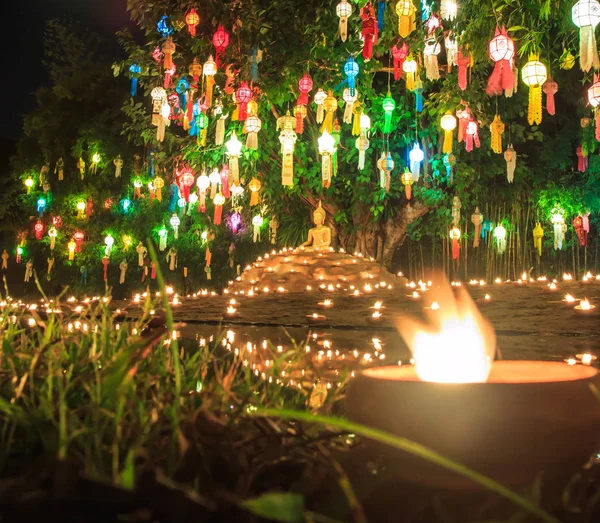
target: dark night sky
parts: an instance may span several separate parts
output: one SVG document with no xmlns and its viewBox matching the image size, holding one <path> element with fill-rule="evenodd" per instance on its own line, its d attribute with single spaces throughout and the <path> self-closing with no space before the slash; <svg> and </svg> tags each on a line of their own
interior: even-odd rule
<svg viewBox="0 0 600 523">
<path fill-rule="evenodd" d="M 30 94 L 39 86 L 48 82 L 45 70 L 41 62 L 43 58 L 43 35 L 45 21 L 57 18 L 69 18 L 79 22 L 84 27 L 101 35 L 105 40 L 110 41 L 114 33 L 130 23 L 126 7 L 127 0 L 4 0 L 3 7 L 8 3 L 8 12 L 3 12 L 3 61 L 12 60 L 12 68 L 4 68 L 2 84 L 4 105 L 3 116 L 0 120 L 0 139 L 21 137 L 23 116 L 31 109 L 36 100 Z M 115 53 L 114 43 L 106 44 L 106 53 Z"/>
</svg>

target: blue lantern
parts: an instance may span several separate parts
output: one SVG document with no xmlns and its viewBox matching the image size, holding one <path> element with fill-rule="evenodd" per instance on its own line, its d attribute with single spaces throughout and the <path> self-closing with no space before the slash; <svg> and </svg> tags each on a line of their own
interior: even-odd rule
<svg viewBox="0 0 600 523">
<path fill-rule="evenodd" d="M 347 84 L 350 90 L 350 95 L 353 96 L 355 95 L 355 79 L 359 72 L 359 67 L 358 65 L 352 56 L 350 56 L 344 66 L 344 72 L 347 77 Z"/>
<path fill-rule="evenodd" d="M 43 213 L 46 207 L 47 203 L 46 199 L 44 197 L 40 197 L 37 201 L 37 212 L 41 214 Z"/>
<path fill-rule="evenodd" d="M 141 67 L 136 62 L 130 66 L 129 71 L 131 75 L 131 84 L 130 93 L 132 97 L 135 97 L 137 93 L 138 83 L 138 77 L 141 72 Z"/>
<path fill-rule="evenodd" d="M 431 6 L 429 4 L 427 0 L 423 0 L 421 1 L 422 15 L 422 20 L 425 21 L 429 19 L 432 12 Z"/>
<path fill-rule="evenodd" d="M 378 24 L 378 30 L 381 31 L 383 30 L 386 1 L 384 0 L 379 0 L 378 3 L 378 12 L 377 16 Z"/>
<path fill-rule="evenodd" d="M 173 29 L 168 23 L 168 17 L 164 14 L 158 23 L 157 28 L 158 32 L 165 38 L 171 34 L 173 33 Z"/>
<path fill-rule="evenodd" d="M 201 111 L 199 104 L 200 103 L 194 103 L 193 108 L 193 117 L 190 123 L 189 135 L 192 136 L 197 136 L 199 132 L 199 130 L 197 124 L 197 119 L 200 115 Z"/>
<path fill-rule="evenodd" d="M 450 185 L 453 181 L 452 170 L 454 166 L 456 163 L 456 159 L 454 155 L 452 154 L 445 154 L 443 158 L 443 163 L 446 169 L 447 178 Z"/>
<path fill-rule="evenodd" d="M 121 202 L 121 206 L 124 213 L 128 213 L 131 207 L 131 200 L 128 198 L 124 198 Z"/>
<path fill-rule="evenodd" d="M 176 182 L 174 181 L 170 184 L 169 189 L 170 194 L 169 207 L 169 213 L 173 213 L 175 209 L 175 207 L 179 198 L 179 188 Z"/>
<path fill-rule="evenodd" d="M 414 91 L 416 98 L 416 112 L 420 113 L 423 109 L 423 91 L 424 91 L 422 79 L 418 78 L 415 84 L 415 88 Z"/>
<path fill-rule="evenodd" d="M 178 83 L 176 88 L 179 98 L 181 110 L 185 113 L 187 105 L 187 92 L 190 87 L 189 83 L 186 78 L 181 78 Z"/>
</svg>

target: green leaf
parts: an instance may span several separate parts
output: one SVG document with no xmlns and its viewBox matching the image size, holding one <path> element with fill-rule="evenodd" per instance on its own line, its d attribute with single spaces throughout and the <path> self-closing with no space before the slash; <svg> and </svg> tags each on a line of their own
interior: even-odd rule
<svg viewBox="0 0 600 523">
<path fill-rule="evenodd" d="M 255 515 L 276 521 L 292 523 L 301 522 L 304 520 L 304 501 L 301 495 L 290 493 L 268 493 L 256 498 L 246 500 L 242 502 L 242 507 Z"/>
</svg>

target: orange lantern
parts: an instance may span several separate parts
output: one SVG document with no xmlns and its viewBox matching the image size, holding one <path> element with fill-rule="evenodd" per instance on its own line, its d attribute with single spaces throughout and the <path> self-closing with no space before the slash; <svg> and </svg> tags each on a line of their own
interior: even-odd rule
<svg viewBox="0 0 600 523">
<path fill-rule="evenodd" d="M 185 18 L 188 30 L 191 36 L 196 37 L 196 28 L 200 22 L 200 18 L 194 8 L 191 8 L 189 12 L 187 13 Z"/>
<path fill-rule="evenodd" d="M 251 192 L 250 205 L 251 207 L 259 204 L 260 200 L 260 196 L 259 192 L 262 186 L 261 181 L 255 177 L 249 182 L 248 187 Z"/>
</svg>

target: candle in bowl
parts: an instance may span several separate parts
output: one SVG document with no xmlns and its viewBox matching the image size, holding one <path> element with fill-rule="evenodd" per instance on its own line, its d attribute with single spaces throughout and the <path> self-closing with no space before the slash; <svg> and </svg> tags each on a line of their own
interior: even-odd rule
<svg viewBox="0 0 600 523">
<path fill-rule="evenodd" d="M 320 324 L 324 323 L 327 319 L 325 315 L 319 314 L 317 313 L 307 314 L 306 318 L 309 324 Z"/>
<path fill-rule="evenodd" d="M 562 301 L 562 303 L 566 304 L 569 307 L 573 307 L 574 303 L 576 302 L 576 298 L 569 294 L 566 294 Z"/>
<path fill-rule="evenodd" d="M 579 316 L 586 317 L 594 317 L 596 314 L 596 306 L 590 303 L 587 298 L 580 301 L 579 305 L 574 307 L 575 314 Z"/>
<path fill-rule="evenodd" d="M 597 361 L 598 357 L 589 353 L 584 353 L 582 354 L 577 354 L 576 357 L 576 361 L 581 362 L 581 364 L 586 365 L 590 365 L 595 361 Z"/>
<path fill-rule="evenodd" d="M 418 292 L 416 291 L 415 291 L 411 294 L 406 296 L 409 298 L 413 300 L 417 300 L 420 299 L 420 296 Z"/>
<path fill-rule="evenodd" d="M 239 314 L 236 308 L 231 303 L 227 308 L 225 314 L 226 317 L 229 318 L 236 318 Z"/>
<path fill-rule="evenodd" d="M 375 310 L 371 315 L 367 316 L 366 320 L 368 324 L 376 325 L 380 324 L 384 321 L 384 317 L 381 311 L 379 310 Z"/>
<path fill-rule="evenodd" d="M 425 307 L 425 309 L 433 311 L 438 311 L 440 308 L 440 306 L 438 302 L 437 301 L 433 301 L 430 307 Z"/>
<path fill-rule="evenodd" d="M 556 282 L 551 282 L 546 286 L 546 290 L 552 292 L 558 290 L 558 284 L 557 286 Z"/>
<path fill-rule="evenodd" d="M 477 304 L 481 306 L 482 305 L 487 305 L 492 303 L 492 298 L 489 294 L 485 294 L 485 296 L 477 300 Z"/>
<path fill-rule="evenodd" d="M 324 301 L 320 302 L 318 302 L 318 305 L 325 308 L 331 308 L 333 305 L 333 301 L 330 299 L 325 299 Z"/>
<path fill-rule="evenodd" d="M 466 292 L 460 293 L 454 303 L 452 292 L 448 289 L 435 296 L 441 307 L 436 313 L 428 313 L 430 324 L 411 318 L 400 318 L 397 322 L 400 333 L 413 353 L 415 364 L 370 368 L 360 373 L 349 383 L 345 400 L 345 413 L 350 420 L 408 439 L 508 486 L 517 488 L 532 484 L 543 469 L 545 486 L 558 487 L 583 466 L 597 449 L 600 430 L 600 413 L 596 399 L 589 389 L 591 384 L 600 386 L 600 375 L 596 367 L 544 361 L 493 361 L 496 350 L 496 337 L 492 326 L 480 313 Z M 481 485 L 406 452 L 374 444 L 395 472 L 396 477 L 411 483 L 445 490 L 484 489 Z M 557 453 L 556 449 L 570 449 Z"/>
</svg>

